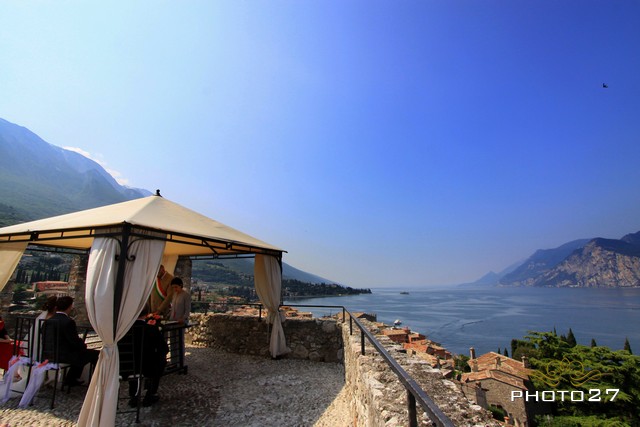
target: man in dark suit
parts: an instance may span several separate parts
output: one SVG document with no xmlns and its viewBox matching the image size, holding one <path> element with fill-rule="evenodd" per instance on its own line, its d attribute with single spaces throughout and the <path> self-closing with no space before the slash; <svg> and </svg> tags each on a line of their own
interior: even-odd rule
<svg viewBox="0 0 640 427">
<path fill-rule="evenodd" d="M 167 341 L 159 330 L 159 326 L 156 322 L 160 321 L 160 315 L 148 317 L 147 319 L 148 311 L 145 307 L 132 327 L 118 344 L 120 351 L 120 357 L 123 357 L 123 342 L 129 339 L 133 338 L 134 348 L 134 354 L 136 358 L 136 364 L 141 367 L 142 373 L 146 380 L 147 391 L 142 403 L 143 406 L 150 406 L 159 400 L 157 393 L 161 376 L 163 375 L 166 364 L 166 356 L 168 352 Z M 138 385 L 136 380 L 129 380 L 129 405 L 134 408 L 138 403 L 138 396 L 137 389 Z"/>
<path fill-rule="evenodd" d="M 88 363 L 96 364 L 100 353 L 96 350 L 89 350 L 84 342 L 78 333 L 76 323 L 69 315 L 73 308 L 73 298 L 69 296 L 64 296 L 57 299 L 56 306 L 56 313 L 49 319 L 44 322 L 43 327 L 43 335 L 44 339 L 43 343 L 42 358 L 59 363 L 68 363 L 70 366 L 64 381 L 65 385 L 77 385 L 81 384 L 79 378 L 85 365 Z M 55 349 L 56 339 L 58 346 L 58 353 L 56 359 Z"/>
</svg>

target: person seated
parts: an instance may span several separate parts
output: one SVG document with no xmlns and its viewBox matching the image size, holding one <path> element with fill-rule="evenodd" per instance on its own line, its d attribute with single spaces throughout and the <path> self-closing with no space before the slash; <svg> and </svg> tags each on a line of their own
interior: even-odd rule
<svg viewBox="0 0 640 427">
<path fill-rule="evenodd" d="M 148 310 L 145 306 L 138 318 L 123 339 L 125 339 L 133 334 L 134 338 L 134 353 L 137 359 L 136 364 L 142 367 L 142 374 L 146 380 L 147 391 L 142 402 L 142 406 L 151 406 L 159 400 L 158 391 L 161 376 L 163 375 L 166 364 L 166 356 L 169 351 L 166 340 L 160 331 L 156 323 L 159 318 L 152 317 L 147 321 Z M 137 380 L 133 379 L 129 381 L 129 407 L 137 407 L 138 401 L 137 389 L 138 385 Z M 119 348 L 122 348 L 119 341 Z"/>
<path fill-rule="evenodd" d="M 54 316 L 56 312 L 57 302 L 57 296 L 49 296 L 46 301 L 43 305 L 41 314 L 35 319 L 38 320 L 43 319 L 45 320 L 50 318 Z"/>
<path fill-rule="evenodd" d="M 43 343 L 42 358 L 59 363 L 68 363 L 70 367 L 64 380 L 64 384 L 69 386 L 83 384 L 79 379 L 82 373 L 84 367 L 87 363 L 96 364 L 99 356 L 99 351 L 88 349 L 86 345 L 78 333 L 76 323 L 69 315 L 73 309 L 73 298 L 69 296 L 64 296 L 57 299 L 56 304 L 56 313 L 50 318 L 44 322 L 43 326 L 45 339 Z M 47 333 L 48 329 L 55 331 L 57 326 L 58 344 L 58 357 L 56 361 L 54 350 L 56 335 L 55 333 Z"/>
<path fill-rule="evenodd" d="M 42 307 L 42 312 L 36 318 L 34 323 L 34 327 L 33 334 L 29 333 L 25 336 L 25 341 L 33 342 L 33 353 L 34 357 L 38 358 L 39 353 L 39 343 L 36 337 L 40 336 L 40 332 L 41 322 L 51 318 L 55 315 L 56 311 L 57 296 L 49 296 L 46 301 Z"/>
<path fill-rule="evenodd" d="M 5 323 L 0 315 L 0 369 L 4 370 L 4 371 L 8 370 L 10 360 L 13 354 L 13 341 L 6 330 Z"/>
<path fill-rule="evenodd" d="M 13 341 L 7 332 L 5 323 L 1 315 L 0 318 L 0 342 L 3 342 L 12 343 Z"/>
</svg>

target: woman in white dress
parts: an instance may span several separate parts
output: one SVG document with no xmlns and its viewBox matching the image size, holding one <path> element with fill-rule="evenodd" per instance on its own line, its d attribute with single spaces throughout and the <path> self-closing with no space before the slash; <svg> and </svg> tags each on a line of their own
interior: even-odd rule
<svg viewBox="0 0 640 427">
<path fill-rule="evenodd" d="M 57 296 L 50 296 L 42 307 L 43 311 L 35 320 L 34 331 L 34 335 L 29 342 L 33 343 L 33 358 L 35 361 L 39 361 L 39 344 L 40 328 L 42 321 L 46 320 L 52 317 L 56 312 L 56 308 Z"/>
</svg>

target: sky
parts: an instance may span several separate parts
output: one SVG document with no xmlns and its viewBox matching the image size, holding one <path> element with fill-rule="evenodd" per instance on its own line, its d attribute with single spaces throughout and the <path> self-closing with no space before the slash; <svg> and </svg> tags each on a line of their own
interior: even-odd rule
<svg viewBox="0 0 640 427">
<path fill-rule="evenodd" d="M 285 250 L 284 261 L 297 268 L 353 287 L 446 285 L 473 281 L 490 271 L 500 271 L 542 249 L 554 248 L 571 240 L 594 237 L 618 238 L 640 230 L 640 2 L 633 0 L 341 1 L 112 1 L 108 2 L 3 0 L 0 4 L 0 117 L 30 129 L 51 144 L 79 151 L 101 163 L 121 184 L 160 192 L 165 197 Z"/>
</svg>

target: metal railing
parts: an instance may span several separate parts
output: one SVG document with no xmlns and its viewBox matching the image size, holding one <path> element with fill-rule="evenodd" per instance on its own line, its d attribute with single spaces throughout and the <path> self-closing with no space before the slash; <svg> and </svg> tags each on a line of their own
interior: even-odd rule
<svg viewBox="0 0 640 427">
<path fill-rule="evenodd" d="M 361 354 L 365 355 L 365 336 L 376 350 L 384 359 L 401 382 L 407 391 L 407 405 L 409 417 L 409 427 L 417 427 L 417 416 L 416 403 L 420 405 L 434 424 L 440 427 L 456 427 L 453 423 L 439 408 L 421 387 L 417 383 L 398 363 L 368 329 L 356 318 L 354 318 L 348 311 L 350 322 L 350 335 L 353 331 L 353 322 L 355 322 L 361 333 Z"/>
<path fill-rule="evenodd" d="M 404 387 L 407 393 L 407 405 L 409 421 L 409 427 L 417 427 L 417 405 L 419 404 L 433 423 L 439 427 L 455 427 L 452 421 L 446 416 L 429 396 L 418 384 L 390 354 L 368 329 L 343 306 L 311 305 L 286 304 L 287 307 L 328 308 L 336 308 L 342 310 L 342 322 L 346 321 L 347 314 L 349 318 L 349 333 L 353 336 L 353 323 L 357 326 L 360 331 L 361 337 L 361 354 L 365 356 L 365 344 L 367 339 L 374 348 L 382 357 L 396 375 Z M 250 304 L 228 303 L 223 303 L 226 305 L 242 305 L 259 306 L 259 319 L 262 319 L 262 305 L 254 303 Z M 210 303 L 213 304 L 224 304 L 222 303 Z"/>
<path fill-rule="evenodd" d="M 345 322 L 347 314 L 349 318 L 349 333 L 353 336 L 353 326 L 354 322 L 360 331 L 361 337 L 361 354 L 365 356 L 365 338 L 369 341 L 374 348 L 382 357 L 396 375 L 404 387 L 407 392 L 407 404 L 409 423 L 409 427 L 417 427 L 417 403 L 421 406 L 431 421 L 438 427 L 456 427 L 453 423 L 439 408 L 427 394 L 407 372 L 400 365 L 389 353 L 368 329 L 343 306 L 306 305 L 290 304 L 285 305 L 289 307 L 337 308 L 342 309 L 342 321 Z"/>
</svg>

